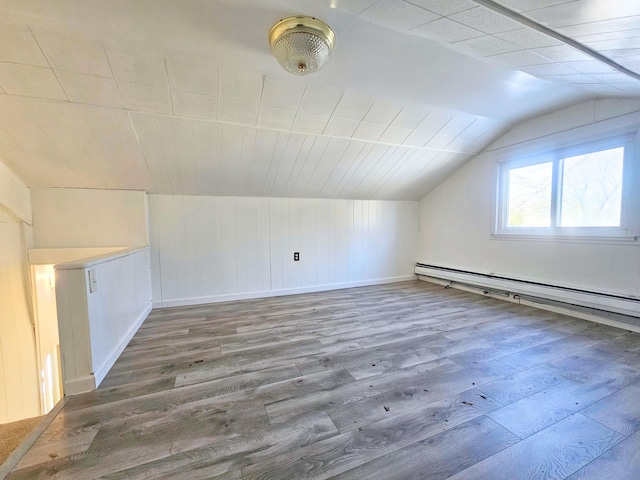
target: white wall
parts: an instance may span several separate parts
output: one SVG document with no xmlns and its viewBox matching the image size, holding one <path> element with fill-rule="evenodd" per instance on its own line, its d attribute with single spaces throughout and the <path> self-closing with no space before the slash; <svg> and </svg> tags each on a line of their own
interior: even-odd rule
<svg viewBox="0 0 640 480">
<path fill-rule="evenodd" d="M 28 245 L 28 225 L 31 221 L 31 210 L 28 188 L 0 161 L 0 424 L 39 415 L 39 400 L 35 345 L 32 326 L 31 303 L 28 291 L 28 272 L 26 262 L 26 249 Z"/>
<path fill-rule="evenodd" d="M 149 247 L 139 249 L 124 250 L 106 258 L 84 262 L 56 265 L 56 293 L 58 316 L 60 320 L 60 334 L 65 394 L 73 394 L 95 389 L 106 375 L 146 317 L 152 308 Z M 95 275 L 97 288 L 91 292 L 88 271 Z"/>
<path fill-rule="evenodd" d="M 418 202 L 410 202 L 224 197 L 149 195 L 149 204 L 153 297 L 155 306 L 179 305 L 335 288 L 411 278 L 416 257 L 418 212 Z M 293 262 L 293 252 L 300 252 L 300 262 Z"/>
<path fill-rule="evenodd" d="M 582 289 L 640 298 L 640 242 L 617 243 L 599 243 L 493 238 L 491 234 L 496 183 L 496 169 L 495 158 L 503 147 L 516 148 L 521 142 L 543 138 L 561 131 L 587 133 L 609 128 L 616 125 L 640 124 L 640 101 L 624 100 L 597 100 L 588 102 L 526 122 L 516 127 L 499 139 L 488 150 L 474 158 L 423 199 L 420 204 L 420 233 L 418 261 L 422 263 Z"/>
<path fill-rule="evenodd" d="M 31 194 L 33 217 L 34 244 L 36 248 L 79 247 L 111 247 L 118 246 L 127 247 L 148 245 L 147 228 L 147 212 L 145 192 L 120 190 L 56 189 L 32 189 Z"/>
</svg>

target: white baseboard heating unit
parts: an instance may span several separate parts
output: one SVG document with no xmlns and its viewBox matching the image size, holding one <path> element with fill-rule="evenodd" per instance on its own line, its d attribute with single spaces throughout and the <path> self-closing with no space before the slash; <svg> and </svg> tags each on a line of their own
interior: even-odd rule
<svg viewBox="0 0 640 480">
<path fill-rule="evenodd" d="M 640 299 L 583 290 L 521 280 L 417 263 L 414 272 L 424 280 L 435 281 L 444 285 L 468 290 L 502 299 L 571 315 L 640 332 Z"/>
</svg>

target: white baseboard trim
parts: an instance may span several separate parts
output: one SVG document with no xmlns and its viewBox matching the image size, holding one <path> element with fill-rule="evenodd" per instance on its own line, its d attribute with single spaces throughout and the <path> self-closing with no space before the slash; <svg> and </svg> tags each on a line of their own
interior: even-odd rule
<svg viewBox="0 0 640 480">
<path fill-rule="evenodd" d="M 89 392 L 95 390 L 97 386 L 94 375 L 91 374 L 86 376 L 65 380 L 63 387 L 65 396 L 72 395 Z"/>
<path fill-rule="evenodd" d="M 154 302 L 153 307 L 158 308 L 194 305 L 225 302 L 250 299 L 264 298 L 297 294 L 310 293 L 349 288 L 416 280 L 418 275 L 413 274 L 403 276 L 382 278 L 359 281 L 301 287 L 286 289 L 220 295 L 212 296 L 187 298 Z"/>
<path fill-rule="evenodd" d="M 95 388 L 97 388 L 100 384 L 133 337 L 149 314 L 154 306 L 150 301 L 145 308 L 136 319 L 129 329 L 116 345 L 113 348 L 99 366 L 94 370 L 93 375 L 95 379 Z"/>
</svg>

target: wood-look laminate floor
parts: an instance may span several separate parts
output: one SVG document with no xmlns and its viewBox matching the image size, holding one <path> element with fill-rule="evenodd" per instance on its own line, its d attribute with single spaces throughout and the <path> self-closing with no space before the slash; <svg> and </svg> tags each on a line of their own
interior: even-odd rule
<svg viewBox="0 0 640 480">
<path fill-rule="evenodd" d="M 417 281 L 303 295 L 153 311 L 97 391 L 72 397 L 9 476 L 10 480 L 47 478 L 78 479 L 301 479 L 314 478 L 363 479 L 634 479 L 640 479 L 640 335 L 617 329 Z"/>
</svg>

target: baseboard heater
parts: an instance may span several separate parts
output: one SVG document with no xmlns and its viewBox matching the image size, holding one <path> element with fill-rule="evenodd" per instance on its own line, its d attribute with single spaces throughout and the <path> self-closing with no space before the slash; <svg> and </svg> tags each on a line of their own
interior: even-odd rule
<svg viewBox="0 0 640 480">
<path fill-rule="evenodd" d="M 604 318 L 616 323 L 632 324 L 640 327 L 640 299 L 626 297 L 559 286 L 521 280 L 473 272 L 417 263 L 414 270 L 417 275 L 448 282 L 453 286 L 459 286 L 477 290 L 484 294 L 529 304 L 572 310 L 584 317 L 586 315 Z"/>
</svg>

